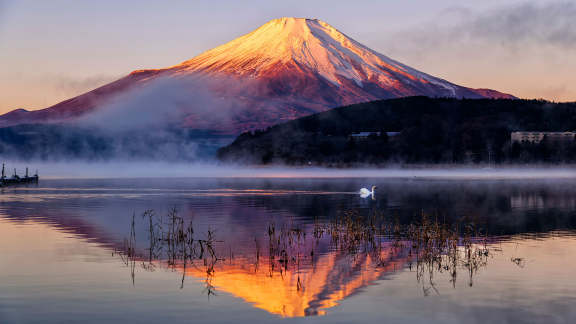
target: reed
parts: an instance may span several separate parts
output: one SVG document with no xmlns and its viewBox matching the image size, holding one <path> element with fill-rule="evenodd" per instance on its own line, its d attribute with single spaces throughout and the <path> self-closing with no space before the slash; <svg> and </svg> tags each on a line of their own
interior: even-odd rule
<svg viewBox="0 0 576 324">
<path fill-rule="evenodd" d="M 268 256 L 264 254 L 258 238 L 254 237 L 255 260 L 254 271 L 259 271 L 262 257 L 268 261 L 268 275 L 278 273 L 282 276 L 293 267 L 298 272 L 302 264 L 314 265 L 317 254 L 315 250 L 321 241 L 329 242 L 329 249 L 354 257 L 368 253 L 378 266 L 385 267 L 393 262 L 393 257 L 403 257 L 408 259 L 408 269 L 416 273 L 417 282 L 421 284 L 424 295 L 436 292 L 435 277 L 437 273 L 447 273 L 454 288 L 459 272 L 466 271 L 468 279 L 468 285 L 472 287 L 474 275 L 487 264 L 492 252 L 489 248 L 487 236 L 472 222 L 449 225 L 425 213 L 421 213 L 418 219 L 407 225 L 401 224 L 397 217 L 389 217 L 378 210 L 365 214 L 358 210 L 347 210 L 324 222 L 315 219 L 312 227 L 289 223 L 280 224 L 270 223 L 267 228 Z M 205 291 L 209 296 L 215 294 L 215 288 L 211 283 L 216 271 L 216 265 L 225 259 L 218 256 L 216 244 L 223 241 L 216 240 L 215 230 L 208 229 L 200 239 L 197 235 L 192 222 L 179 215 L 177 210 L 174 208 L 169 210 L 165 217 L 159 216 L 152 210 L 145 211 L 141 218 L 146 221 L 147 236 L 146 253 L 138 254 L 136 247 L 135 214 L 132 215 L 130 233 L 124 241 L 123 248 L 120 254 L 126 265 L 131 266 L 133 282 L 135 260 L 140 260 L 145 270 L 153 271 L 155 261 L 162 261 L 171 269 L 180 268 L 184 272 L 180 283 L 183 288 L 186 267 L 202 265 L 206 272 Z M 228 245 L 230 260 L 234 254 L 233 247 Z M 303 290 L 302 283 L 298 280 L 297 291 Z M 512 260 L 519 265 L 522 261 Z M 306 238 L 311 238 L 313 244 Z"/>
<path fill-rule="evenodd" d="M 156 267 L 155 263 L 164 262 L 171 269 L 180 269 L 184 272 L 180 282 L 183 289 L 187 266 L 201 264 L 205 267 L 207 294 L 212 295 L 216 292 L 209 279 L 213 277 L 215 265 L 223 259 L 217 256 L 215 246 L 216 242 L 214 230 L 208 229 L 203 238 L 196 238 L 193 223 L 180 216 L 174 207 L 168 211 L 166 217 L 158 216 L 154 210 L 146 210 L 141 217 L 146 223 L 147 237 L 148 241 L 144 252 L 139 252 L 136 246 L 136 218 L 134 213 L 130 223 L 130 234 L 124 240 L 121 248 L 115 252 L 130 269 L 133 285 L 135 274 L 135 269 L 137 261 L 141 263 L 143 269 L 147 271 L 154 271 Z"/>
</svg>

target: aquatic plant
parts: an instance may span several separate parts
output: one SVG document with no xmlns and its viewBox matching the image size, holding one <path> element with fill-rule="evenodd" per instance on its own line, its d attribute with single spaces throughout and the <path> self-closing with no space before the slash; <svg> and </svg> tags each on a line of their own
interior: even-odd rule
<svg viewBox="0 0 576 324">
<path fill-rule="evenodd" d="M 301 267 L 314 267 L 317 256 L 327 250 L 353 258 L 367 255 L 380 268 L 396 267 L 398 259 L 406 260 L 406 267 L 411 271 L 415 271 L 417 282 L 421 284 L 424 295 L 437 290 L 434 279 L 437 273 L 448 273 L 450 282 L 455 287 L 459 271 L 466 271 L 469 286 L 473 286 L 473 277 L 479 270 L 487 265 L 492 252 L 487 238 L 474 223 L 447 224 L 423 212 L 416 221 L 402 225 L 398 220 L 378 211 L 363 213 L 358 210 L 346 210 L 323 222 L 315 219 L 313 225 L 286 223 L 278 224 L 270 223 L 264 236 L 268 245 L 267 249 L 262 249 L 260 237 L 254 237 L 254 272 L 261 271 L 261 262 L 266 261 L 268 276 L 272 277 L 277 273 L 281 276 L 292 270 L 299 274 Z M 181 286 L 182 288 L 188 267 L 203 267 L 205 275 L 205 291 L 208 296 L 216 294 L 212 282 L 219 262 L 224 261 L 222 248 L 218 248 L 214 230 L 209 229 L 200 237 L 196 234 L 192 221 L 180 216 L 174 207 L 164 216 L 158 216 L 154 210 L 146 210 L 141 217 L 146 221 L 147 241 L 145 252 L 136 250 L 135 215 L 132 215 L 130 233 L 119 252 L 126 265 L 130 266 L 133 282 L 136 259 L 146 271 L 154 271 L 158 263 L 170 269 L 182 271 Z M 300 291 L 305 289 L 298 274 L 295 290 Z M 230 245 L 228 253 L 231 263 L 235 252 Z M 318 251 L 321 244 L 324 250 Z"/>
<path fill-rule="evenodd" d="M 215 288 L 210 285 L 210 278 L 214 273 L 214 267 L 218 261 L 225 260 L 216 256 L 215 245 L 216 241 L 214 231 L 208 230 L 203 239 L 196 238 L 192 222 L 180 217 L 176 208 L 171 208 L 165 217 L 157 217 L 155 210 L 146 210 L 141 217 L 147 221 L 147 253 L 136 250 L 135 213 L 132 217 L 129 237 L 125 238 L 121 249 L 115 251 L 121 258 L 126 265 L 130 267 L 133 284 L 136 261 L 140 262 L 144 270 L 154 271 L 158 262 L 163 262 L 168 268 L 182 270 L 183 274 L 181 282 L 181 288 L 183 287 L 187 267 L 191 265 L 196 266 L 197 260 L 205 267 L 207 294 L 213 296 Z"/>
</svg>

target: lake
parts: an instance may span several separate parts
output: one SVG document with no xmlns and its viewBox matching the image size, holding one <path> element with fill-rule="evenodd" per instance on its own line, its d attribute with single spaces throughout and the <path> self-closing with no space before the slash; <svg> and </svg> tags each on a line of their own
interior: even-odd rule
<svg viewBox="0 0 576 324">
<path fill-rule="evenodd" d="M 417 177 L 403 178 L 241 178 L 42 179 L 37 186 L 1 188 L 0 202 L 0 323 L 122 322 L 289 323 L 571 323 L 576 322 L 576 184 L 575 179 L 449 179 Z M 377 184 L 376 194 L 362 199 L 357 190 Z M 430 246 L 431 239 L 421 233 L 441 233 Z"/>
</svg>

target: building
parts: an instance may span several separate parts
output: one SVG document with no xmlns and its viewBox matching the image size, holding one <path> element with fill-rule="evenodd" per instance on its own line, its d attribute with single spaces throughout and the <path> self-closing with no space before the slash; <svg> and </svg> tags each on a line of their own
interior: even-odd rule
<svg viewBox="0 0 576 324">
<path fill-rule="evenodd" d="M 576 138 L 576 132 L 511 132 L 511 139 L 512 143 L 539 143 L 545 140 L 552 142 L 574 142 Z"/>
<path fill-rule="evenodd" d="M 361 132 L 357 133 L 353 133 L 349 135 L 349 139 L 357 141 L 362 141 L 367 140 L 370 136 L 374 136 L 377 137 L 381 136 L 382 132 Z M 396 136 L 401 133 L 399 132 L 386 132 L 386 133 L 388 137 L 392 137 Z"/>
</svg>

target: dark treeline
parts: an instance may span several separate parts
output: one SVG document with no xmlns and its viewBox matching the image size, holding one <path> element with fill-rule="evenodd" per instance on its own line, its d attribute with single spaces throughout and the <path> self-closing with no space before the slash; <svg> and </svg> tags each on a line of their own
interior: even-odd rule
<svg viewBox="0 0 576 324">
<path fill-rule="evenodd" d="M 512 131 L 576 131 L 576 103 L 554 103 L 542 100 L 480 99 L 463 99 L 411 97 L 406 98 L 376 101 L 338 108 L 271 127 L 264 131 L 245 133 L 241 135 L 230 145 L 219 150 L 218 156 L 221 160 L 260 164 L 280 163 L 299 165 L 353 166 L 363 164 L 381 165 L 392 163 L 576 163 L 576 144 L 574 140 L 559 142 L 544 140 L 539 143 L 513 143 L 510 136 Z M 363 140 L 351 139 L 350 134 L 360 132 L 381 132 L 379 136 L 373 135 Z M 388 136 L 385 132 L 401 132 L 394 136 Z"/>
</svg>

